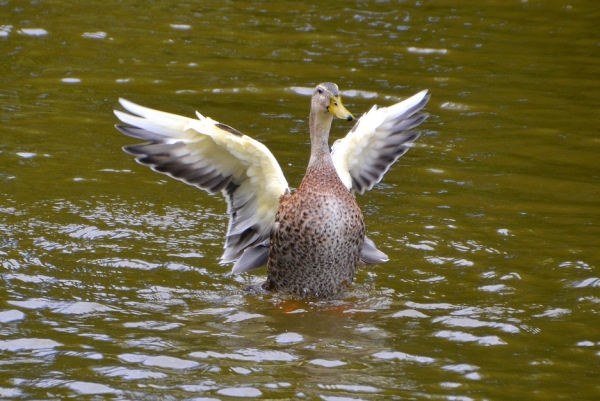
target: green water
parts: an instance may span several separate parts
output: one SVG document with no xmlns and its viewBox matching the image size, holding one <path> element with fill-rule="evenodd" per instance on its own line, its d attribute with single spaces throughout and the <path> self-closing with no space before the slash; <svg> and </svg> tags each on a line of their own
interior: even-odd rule
<svg viewBox="0 0 600 401">
<path fill-rule="evenodd" d="M 0 399 L 214 399 L 415 400 L 595 400 L 600 398 L 600 166 L 599 161 L 600 37 L 596 1 L 243 2 L 133 2 L 0 1 Z M 335 81 L 343 92 L 345 106 L 358 117 L 374 104 L 387 105 L 427 88 L 432 94 L 418 144 L 389 171 L 381 184 L 358 199 L 365 215 L 369 235 L 391 262 L 359 270 L 354 289 L 341 299 L 327 302 L 294 302 L 272 295 L 246 293 L 244 286 L 264 280 L 265 270 L 234 277 L 219 263 L 227 222 L 224 201 L 138 166 L 120 147 L 135 142 L 113 129 L 118 98 L 190 117 L 196 110 L 264 142 L 277 157 L 292 188 L 299 184 L 309 156 L 307 128 L 309 99 L 302 90 L 323 81 Z M 335 120 L 331 140 L 344 136 L 352 124 Z"/>
</svg>

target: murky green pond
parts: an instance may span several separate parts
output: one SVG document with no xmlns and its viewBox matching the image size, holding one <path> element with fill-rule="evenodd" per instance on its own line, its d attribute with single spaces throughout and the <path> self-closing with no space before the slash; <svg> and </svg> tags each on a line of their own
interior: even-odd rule
<svg viewBox="0 0 600 401">
<path fill-rule="evenodd" d="M 595 400 L 600 398 L 600 117 L 600 15 L 596 1 L 363 1 L 357 2 L 143 1 L 0 1 L 0 399 L 65 398 L 143 400 L 163 399 L 226 400 L 242 398 L 332 400 L 440 399 L 445 400 Z M 340 85 L 347 108 L 359 116 L 374 104 L 387 105 L 427 88 L 432 95 L 419 141 L 374 190 L 358 198 L 365 215 L 369 236 L 390 256 L 390 263 L 360 269 L 354 288 L 340 299 L 324 302 L 286 300 L 275 295 L 246 293 L 246 285 L 264 280 L 265 270 L 233 277 L 219 263 L 227 222 L 225 202 L 137 165 L 120 147 L 135 142 L 113 129 L 118 97 L 189 117 L 196 110 L 266 143 L 280 162 L 291 186 L 298 186 L 308 159 L 308 98 L 302 90 L 325 80 Z M 352 124 L 335 120 L 331 140 L 344 136 Z"/>
</svg>

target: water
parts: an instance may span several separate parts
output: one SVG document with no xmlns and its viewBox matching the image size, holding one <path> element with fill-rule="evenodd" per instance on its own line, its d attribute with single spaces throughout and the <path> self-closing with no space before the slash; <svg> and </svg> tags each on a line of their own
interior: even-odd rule
<svg viewBox="0 0 600 401">
<path fill-rule="evenodd" d="M 140 3 L 0 2 L 0 179 L 3 196 L 0 202 L 0 397 L 10 399 L 237 399 L 241 398 L 351 400 L 359 399 L 538 400 L 600 398 L 600 280 L 598 246 L 600 215 L 598 103 L 600 96 L 600 35 L 596 27 L 599 16 L 595 2 L 347 2 L 148 2 Z M 113 129 L 119 96 L 150 107 L 189 116 L 196 110 L 260 140 L 274 152 L 293 188 L 299 184 L 308 159 L 308 88 L 321 81 L 334 81 L 343 91 L 345 105 L 358 117 L 375 103 L 385 106 L 428 87 L 432 95 L 420 140 L 372 192 L 359 197 L 371 239 L 390 256 L 390 262 L 360 270 L 353 289 L 340 299 L 324 302 L 287 300 L 276 295 L 248 293 L 244 287 L 263 280 L 265 271 L 233 277 L 219 262 L 227 221 L 224 202 L 135 164 L 120 148 L 133 142 Z M 331 140 L 347 133 L 350 123 L 335 121 Z"/>
</svg>

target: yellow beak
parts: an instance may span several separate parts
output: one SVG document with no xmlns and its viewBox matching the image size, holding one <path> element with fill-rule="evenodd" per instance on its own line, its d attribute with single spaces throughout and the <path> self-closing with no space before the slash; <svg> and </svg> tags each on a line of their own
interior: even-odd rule
<svg viewBox="0 0 600 401">
<path fill-rule="evenodd" d="M 346 119 L 344 120 L 350 121 L 354 119 L 353 115 L 345 108 L 343 104 L 340 96 L 334 97 L 336 96 L 331 96 L 330 100 L 330 104 L 328 109 L 330 113 L 337 117 L 341 119 Z"/>
</svg>

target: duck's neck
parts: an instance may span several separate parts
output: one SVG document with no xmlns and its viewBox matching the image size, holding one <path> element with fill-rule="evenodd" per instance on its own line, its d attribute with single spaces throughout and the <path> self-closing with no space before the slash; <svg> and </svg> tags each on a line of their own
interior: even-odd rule
<svg viewBox="0 0 600 401">
<path fill-rule="evenodd" d="M 311 109 L 309 122 L 310 130 L 311 152 L 309 166 L 322 163 L 332 163 L 331 155 L 329 150 L 328 139 L 333 117 L 333 115 L 327 112 Z"/>
</svg>

